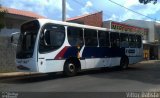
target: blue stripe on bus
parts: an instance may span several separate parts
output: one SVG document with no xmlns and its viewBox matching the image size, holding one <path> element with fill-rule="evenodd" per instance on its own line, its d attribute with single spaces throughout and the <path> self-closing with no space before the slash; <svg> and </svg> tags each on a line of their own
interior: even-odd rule
<svg viewBox="0 0 160 98">
<path fill-rule="evenodd" d="M 78 50 L 77 47 L 69 47 L 65 53 L 63 57 L 66 58 L 73 57 L 77 57 Z"/>
<path fill-rule="evenodd" d="M 97 58 L 112 57 L 120 57 L 124 55 L 125 55 L 125 49 L 123 48 L 115 48 L 101 47 L 85 47 L 83 52 L 82 57 L 88 58 L 92 57 Z"/>
<path fill-rule="evenodd" d="M 82 58 L 98 58 L 113 57 L 120 57 L 125 55 L 125 49 L 123 48 L 115 48 L 101 47 L 85 47 L 82 54 Z M 68 48 L 65 53 L 64 52 L 63 58 L 76 57 L 77 57 L 78 50 L 77 47 L 68 47 Z"/>
</svg>

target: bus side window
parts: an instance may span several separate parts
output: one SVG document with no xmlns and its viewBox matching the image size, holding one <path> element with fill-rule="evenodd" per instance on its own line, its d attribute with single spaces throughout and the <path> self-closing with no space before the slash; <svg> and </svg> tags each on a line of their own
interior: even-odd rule
<svg viewBox="0 0 160 98">
<path fill-rule="evenodd" d="M 129 47 L 128 38 L 128 34 L 125 34 L 121 33 L 120 36 L 120 42 L 121 40 L 120 45 L 121 47 L 128 48 Z"/>
<path fill-rule="evenodd" d="M 85 34 L 85 45 L 88 46 L 92 46 L 97 47 L 98 44 L 97 39 L 97 31 L 95 30 L 87 29 L 83 30 L 85 31 L 84 36 Z"/>
<path fill-rule="evenodd" d="M 102 47 L 109 47 L 110 46 L 109 39 L 109 32 L 103 31 L 98 31 L 99 42 L 99 46 Z"/>
<path fill-rule="evenodd" d="M 140 48 L 141 48 L 142 44 L 142 39 L 140 35 L 137 35 L 137 47 Z"/>
<path fill-rule="evenodd" d="M 129 34 L 129 45 L 131 48 L 135 48 L 136 46 L 136 36 L 131 34 L 130 36 Z"/>
<path fill-rule="evenodd" d="M 84 42 L 83 41 L 83 29 L 81 28 L 73 27 L 69 27 L 67 28 L 68 34 L 68 40 L 71 46 L 83 46 Z"/>
<path fill-rule="evenodd" d="M 120 47 L 120 40 L 119 33 L 111 32 L 110 35 L 110 39 L 111 47 Z"/>
</svg>

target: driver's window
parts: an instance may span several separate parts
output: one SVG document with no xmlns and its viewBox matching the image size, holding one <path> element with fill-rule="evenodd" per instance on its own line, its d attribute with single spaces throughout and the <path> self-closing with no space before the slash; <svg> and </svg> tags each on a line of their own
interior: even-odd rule
<svg viewBox="0 0 160 98">
<path fill-rule="evenodd" d="M 40 37 L 40 41 L 39 50 L 41 53 L 44 52 L 48 52 L 53 51 L 61 47 L 64 42 L 65 36 L 65 27 L 62 25 L 50 24 L 46 24 L 42 29 L 41 35 Z"/>
</svg>

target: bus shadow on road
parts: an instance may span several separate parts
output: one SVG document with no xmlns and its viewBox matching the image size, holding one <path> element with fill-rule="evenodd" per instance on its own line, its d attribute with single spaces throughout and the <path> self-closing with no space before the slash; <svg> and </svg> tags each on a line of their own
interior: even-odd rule
<svg viewBox="0 0 160 98">
<path fill-rule="evenodd" d="M 62 74 L 62 71 L 61 73 L 57 73 L 45 74 L 40 74 L 32 75 L 22 76 L 9 78 L 0 80 L 0 83 L 16 84 L 22 84 L 27 83 L 25 84 L 30 83 L 41 82 L 45 81 L 54 80 L 68 78 L 72 78 L 70 79 L 75 78 L 73 77 L 67 77 Z M 121 70 L 120 70 L 116 67 L 112 67 L 114 68 L 110 68 L 96 69 L 86 70 L 79 73 L 78 74 L 77 76 L 76 76 L 74 77 L 82 76 L 88 75 L 95 76 L 101 78 L 106 78 L 102 76 L 104 75 L 107 76 L 110 74 L 113 74 L 119 72 L 121 72 Z M 135 68 L 130 68 L 127 70 L 139 70 L 141 69 Z"/>
<path fill-rule="evenodd" d="M 160 68 L 157 64 L 156 66 L 154 65 L 147 65 L 145 66 L 134 66 L 130 67 L 126 70 L 122 70 L 122 71 L 116 69 L 112 69 L 106 70 L 106 72 L 105 73 L 95 74 L 91 74 L 91 76 L 98 78 L 114 79 L 130 80 L 135 81 L 146 83 L 153 84 L 160 84 Z"/>
<path fill-rule="evenodd" d="M 0 80 L 0 83 L 4 83 L 15 84 L 20 84 L 29 83 L 40 82 L 44 81 L 57 79 L 61 78 L 65 78 L 66 77 L 59 73 L 57 74 L 58 73 L 53 73 L 51 74 L 42 74 L 30 75 L 17 77 L 9 78 Z"/>
<path fill-rule="evenodd" d="M 124 70 L 122 70 L 117 67 L 110 67 L 112 68 L 107 68 L 95 69 L 87 70 L 82 72 L 77 75 L 80 76 L 87 75 L 91 76 L 95 76 L 101 78 L 109 78 L 109 76 L 115 74 L 126 73 L 132 71 L 139 71 L 143 70 L 143 69 L 136 67 L 129 67 L 128 69 Z"/>
</svg>

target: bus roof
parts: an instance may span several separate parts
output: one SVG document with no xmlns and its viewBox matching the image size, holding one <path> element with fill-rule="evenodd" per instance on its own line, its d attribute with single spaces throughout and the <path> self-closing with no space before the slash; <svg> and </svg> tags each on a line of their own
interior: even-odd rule
<svg viewBox="0 0 160 98">
<path fill-rule="evenodd" d="M 93 29 L 102 30 L 107 30 L 107 28 L 98 27 L 86 25 L 76 23 L 66 22 L 54 20 L 48 19 L 38 19 L 38 21 L 41 21 L 39 22 L 43 24 L 48 23 L 61 24 L 62 25 L 71 26 L 85 28 Z M 108 28 L 108 30 L 109 30 L 109 29 Z"/>
<path fill-rule="evenodd" d="M 66 22 L 54 20 L 48 19 L 38 19 L 39 22 L 41 22 L 39 23 L 43 25 L 47 23 L 51 23 L 63 25 L 77 27 L 91 29 L 101 30 L 106 31 L 113 32 L 124 33 L 131 34 L 142 35 L 140 34 L 139 34 L 131 32 L 124 32 L 117 30 L 110 29 L 101 27 L 98 27 L 86 25 L 76 23 Z"/>
</svg>

